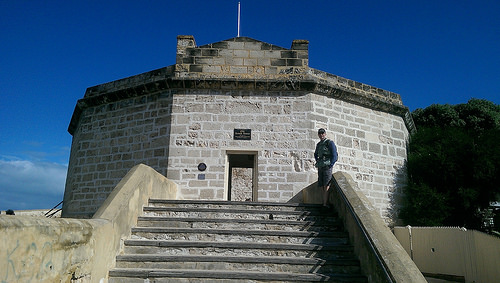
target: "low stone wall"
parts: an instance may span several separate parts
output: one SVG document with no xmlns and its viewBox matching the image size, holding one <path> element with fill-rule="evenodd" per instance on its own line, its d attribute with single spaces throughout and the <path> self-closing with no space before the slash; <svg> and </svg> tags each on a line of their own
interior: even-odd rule
<svg viewBox="0 0 500 283">
<path fill-rule="evenodd" d="M 179 198 L 176 185 L 149 167 L 142 165 L 138 165 L 132 168 L 129 172 L 115 188 L 92 219 L 84 220 L 62 218 L 52 219 L 39 217 L 16 215 L 0 215 L 0 234 L 3 238 L 0 242 L 0 282 L 107 282 L 107 271 L 114 265 L 116 255 L 120 252 L 123 240 L 129 236 L 131 229 L 136 223 L 137 216 L 142 212 L 143 206 L 147 204 L 149 198 L 157 198 L 174 199 Z"/>
<path fill-rule="evenodd" d="M 37 209 L 35 210 L 17 210 L 13 211 L 15 216 L 16 215 L 27 216 L 31 216 L 46 217 L 47 212 L 49 212 L 49 209 Z M 50 218 L 57 218 L 61 217 L 61 210 L 53 209 L 55 210 L 50 211 L 49 216 L 50 214 Z M 5 214 L 3 215 L 7 214 L 7 211 L 0 211 L 0 215 Z"/>
<path fill-rule="evenodd" d="M 357 186 L 353 179 L 348 174 L 341 172 L 335 172 L 334 177 L 336 182 L 335 186 L 331 188 L 329 199 L 334 205 L 344 223 L 345 229 L 349 232 L 350 242 L 354 244 L 355 252 L 360 261 L 362 269 L 367 276 L 369 282 L 373 283 L 390 282 L 398 282 L 402 283 L 411 282 L 415 283 L 427 281 L 401 245 L 382 219 L 370 202 Z M 385 265 L 385 270 L 381 267 Z"/>
<path fill-rule="evenodd" d="M 29 216 L 9 216 L 1 215 L 0 220 L 0 232 L 2 236 L 0 243 L 0 282 L 99 282 L 100 278 L 104 278 L 106 274 L 98 270 L 102 260 L 109 259 L 109 255 L 115 254 L 110 245 L 106 245 L 107 241 L 105 235 L 113 235 L 113 227 L 109 221 L 99 220 L 53 219 Z"/>
</svg>

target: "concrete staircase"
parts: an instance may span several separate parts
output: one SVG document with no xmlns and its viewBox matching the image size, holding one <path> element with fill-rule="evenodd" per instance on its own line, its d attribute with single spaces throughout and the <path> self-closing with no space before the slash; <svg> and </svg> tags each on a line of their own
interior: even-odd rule
<svg viewBox="0 0 500 283">
<path fill-rule="evenodd" d="M 367 282 L 366 277 L 362 275 L 359 263 L 353 253 L 353 248 L 348 242 L 348 236 L 332 211 L 321 211 L 320 206 L 278 203 L 207 201 L 150 200 L 149 206 L 144 208 L 144 216 L 138 218 L 138 226 L 132 229 L 132 235 L 124 244 L 124 253 L 116 258 L 116 268 L 109 271 L 109 282 L 259 282 Z"/>
</svg>

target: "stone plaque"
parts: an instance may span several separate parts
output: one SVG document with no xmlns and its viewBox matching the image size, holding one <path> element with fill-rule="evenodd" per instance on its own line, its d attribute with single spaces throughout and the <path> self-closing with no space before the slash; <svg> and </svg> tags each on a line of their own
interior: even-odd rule
<svg viewBox="0 0 500 283">
<path fill-rule="evenodd" d="M 251 140 L 251 129 L 234 129 L 234 134 L 233 139 L 236 140 Z"/>
</svg>

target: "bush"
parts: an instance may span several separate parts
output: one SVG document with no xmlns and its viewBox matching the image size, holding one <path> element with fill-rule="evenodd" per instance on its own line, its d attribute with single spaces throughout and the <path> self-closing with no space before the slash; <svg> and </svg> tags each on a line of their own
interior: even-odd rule
<svg viewBox="0 0 500 283">
<path fill-rule="evenodd" d="M 471 99 L 467 104 L 452 105 L 432 105 L 424 109 L 417 109 L 413 113 L 417 131 L 410 137 L 407 168 L 408 172 L 408 185 L 405 191 L 405 196 L 400 216 L 408 225 L 451 226 L 463 226 L 469 228 L 480 229 L 484 210 L 488 208 L 490 202 L 495 200 L 500 191 L 500 145 L 500 106 L 484 100 Z"/>
</svg>

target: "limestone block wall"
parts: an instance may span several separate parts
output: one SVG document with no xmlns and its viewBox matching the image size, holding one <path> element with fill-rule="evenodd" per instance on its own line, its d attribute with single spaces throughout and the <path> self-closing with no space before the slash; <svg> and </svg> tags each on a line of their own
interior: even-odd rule
<svg viewBox="0 0 500 283">
<path fill-rule="evenodd" d="M 359 186 L 383 216 L 392 217 L 393 209 L 393 199 L 398 197 L 405 179 L 402 170 L 406 156 L 406 141 L 408 134 L 401 117 L 385 113 L 317 94 L 301 92 L 262 92 L 207 90 L 183 90 L 132 98 L 109 104 L 87 108 L 84 112 L 74 136 L 65 196 L 66 214 L 81 217 L 90 217 L 97 209 L 128 170 L 138 163 L 143 163 L 153 168 L 179 185 L 180 194 L 189 199 L 225 199 L 227 195 L 225 180 L 226 176 L 226 160 L 228 152 L 250 151 L 255 152 L 258 162 L 258 201 L 286 202 L 302 189 L 316 181 L 313 153 L 317 139 L 316 129 L 323 127 L 327 129 L 328 135 L 338 146 L 339 160 L 335 168 L 349 173 L 359 182 Z M 252 129 L 252 140 L 233 140 L 233 131 L 238 128 Z M 202 162 L 208 165 L 203 180 L 199 180 L 197 165 Z"/>
<path fill-rule="evenodd" d="M 305 73 L 308 62 L 308 46 L 309 42 L 306 40 L 294 40 L 290 49 L 259 41 L 246 37 L 238 37 L 197 47 L 193 36 L 178 36 L 177 41 L 177 53 L 175 69 L 176 77 L 189 77 L 191 78 L 200 77 L 208 78 L 213 77 L 227 77 L 250 78 L 254 79 L 266 77 L 267 78 L 278 77 L 292 73 Z"/>
<path fill-rule="evenodd" d="M 303 93 L 283 92 L 252 92 L 238 91 L 230 92 L 206 91 L 192 91 L 174 96 L 172 108 L 173 114 L 167 177 L 177 182 L 185 198 L 200 199 L 225 199 L 225 177 L 226 156 L 228 151 L 235 152 L 249 151 L 257 153 L 258 167 L 258 200 L 284 202 L 290 199 L 296 193 L 315 180 L 311 150 L 314 150 L 314 144 L 311 139 L 312 125 L 306 118 L 310 109 L 310 97 Z M 251 140 L 233 140 L 234 129 L 251 129 Z M 207 170 L 203 172 L 204 180 L 199 180 L 197 166 L 201 162 L 207 164 Z"/>
<path fill-rule="evenodd" d="M 314 128 L 326 128 L 328 137 L 336 143 L 339 155 L 339 159 L 335 166 L 333 171 L 342 171 L 350 174 L 358 184 L 359 187 L 380 213 L 388 222 L 396 220 L 399 201 L 402 196 L 402 188 L 406 182 L 406 177 L 404 168 L 407 155 L 406 147 L 409 134 L 403 119 L 399 116 L 376 110 L 324 96 L 312 94 L 311 98 L 313 107 L 310 117 L 314 124 Z"/>
<path fill-rule="evenodd" d="M 401 117 L 316 94 L 287 95 L 283 92 L 228 96 L 212 90 L 209 94 L 181 95 L 174 98 L 172 127 L 168 174 L 167 177 L 178 181 L 184 196 L 188 198 L 217 199 L 224 199 L 224 176 L 225 156 L 227 150 L 247 150 L 256 151 L 259 163 L 258 201 L 287 201 L 303 188 L 316 181 L 313 153 L 317 138 L 316 131 L 321 127 L 328 129 L 328 136 L 337 144 L 340 158 L 334 169 L 350 173 L 359 183 L 360 187 L 383 217 L 391 219 L 397 210 L 397 201 L 401 196 L 401 189 L 405 182 L 404 165 L 406 158 L 406 144 L 409 134 Z M 252 141 L 236 141 L 231 138 L 234 128 L 247 128 L 252 130 Z M 208 166 L 205 180 L 197 180 L 196 164 L 204 161 Z"/>
<path fill-rule="evenodd" d="M 181 193 L 185 198 L 198 199 L 224 199 L 226 150 L 240 151 L 244 150 L 256 152 L 258 160 L 258 200 L 263 201 L 286 201 L 308 184 L 315 181 L 311 151 L 315 144 L 310 138 L 312 124 L 305 119 L 311 105 L 308 96 L 275 92 L 250 93 L 241 91 L 229 92 L 205 90 L 196 91 L 175 91 L 129 99 L 85 109 L 74 133 L 67 185 L 64 198 L 66 216 L 90 217 L 98 208 L 114 187 L 130 168 L 139 163 L 144 163 L 178 183 Z M 234 128 L 252 129 L 252 139 L 248 141 L 233 140 Z M 208 164 L 204 180 L 197 180 L 197 165 L 201 162 Z"/>
<path fill-rule="evenodd" d="M 171 90 L 162 93 L 126 99 L 115 102 L 87 108 L 83 111 L 78 126 L 74 131 L 64 197 L 63 217 L 76 217 L 89 218 L 100 206 L 118 183 L 132 167 L 140 163 L 147 164 L 165 176 L 167 172 L 172 98 Z"/>
</svg>

